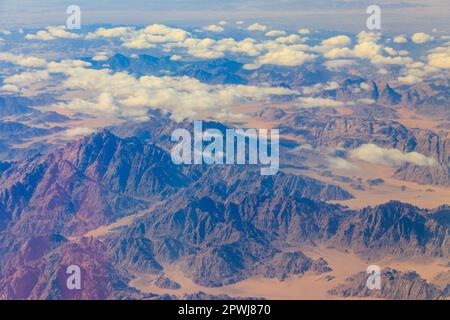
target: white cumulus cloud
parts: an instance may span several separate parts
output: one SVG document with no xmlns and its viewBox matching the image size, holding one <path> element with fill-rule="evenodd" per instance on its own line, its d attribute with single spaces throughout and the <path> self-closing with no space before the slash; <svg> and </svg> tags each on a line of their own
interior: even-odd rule
<svg viewBox="0 0 450 320">
<path fill-rule="evenodd" d="M 301 97 L 303 98 L 299 98 L 300 106 L 298 106 L 302 108 L 315 107 L 342 107 L 342 106 L 354 104 L 353 102 L 348 102 L 338 101 L 331 99 L 327 98 L 311 97 Z"/>
<path fill-rule="evenodd" d="M 310 29 L 306 28 L 300 28 L 298 31 L 299 34 L 305 35 L 310 34 Z"/>
<path fill-rule="evenodd" d="M 95 132 L 96 132 L 96 130 L 92 128 L 84 127 L 74 127 L 76 128 L 72 128 L 65 131 L 64 134 L 69 137 L 82 136 L 90 135 L 91 134 Z"/>
<path fill-rule="evenodd" d="M 224 31 L 224 28 L 220 26 L 212 24 L 213 25 L 209 25 L 203 28 L 203 30 L 216 33 L 220 33 Z"/>
<path fill-rule="evenodd" d="M 404 35 L 400 35 L 395 37 L 394 36 L 393 42 L 396 43 L 400 44 L 407 43 L 408 41 L 407 37 Z"/>
<path fill-rule="evenodd" d="M 47 62 L 44 59 L 32 56 L 27 56 L 20 54 L 15 54 L 3 52 L 0 52 L 0 61 L 7 62 L 11 63 L 12 64 L 24 67 L 41 67 L 46 66 Z"/>
<path fill-rule="evenodd" d="M 423 32 L 418 32 L 420 33 L 415 33 L 411 38 L 412 41 L 417 44 L 421 44 L 432 41 L 434 38 L 434 37 L 430 35 Z"/>
<path fill-rule="evenodd" d="M 27 34 L 24 38 L 31 40 L 40 40 L 47 41 L 54 40 L 59 38 L 66 39 L 77 39 L 81 37 L 80 35 L 70 32 L 69 32 L 65 30 L 65 26 L 49 26 L 45 30 L 41 30 L 39 31 L 35 34 Z"/>
<path fill-rule="evenodd" d="M 270 30 L 272 31 L 268 31 L 265 35 L 269 37 L 275 37 L 282 36 L 286 35 L 286 31 L 280 30 Z"/>
<path fill-rule="evenodd" d="M 375 164 L 381 164 L 391 166 L 399 165 L 406 162 L 415 164 L 421 166 L 431 166 L 435 164 L 435 160 L 420 153 L 416 152 L 403 152 L 399 150 L 395 149 L 388 149 L 380 147 L 374 144 L 365 144 L 351 151 L 351 157 L 355 159 L 364 161 Z"/>
<path fill-rule="evenodd" d="M 267 27 L 263 25 L 258 23 L 255 23 L 247 27 L 247 30 L 250 31 L 260 31 L 265 32 L 267 29 Z"/>
</svg>

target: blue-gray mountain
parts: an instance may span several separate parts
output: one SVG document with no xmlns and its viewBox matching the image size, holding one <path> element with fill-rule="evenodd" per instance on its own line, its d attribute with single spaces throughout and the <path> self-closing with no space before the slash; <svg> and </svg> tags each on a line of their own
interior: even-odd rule
<svg viewBox="0 0 450 320">
<path fill-rule="evenodd" d="M 326 261 L 313 259 L 290 247 L 314 243 L 326 243 L 345 248 L 351 248 L 360 253 L 449 257 L 448 208 L 429 211 L 398 202 L 355 211 L 320 201 L 333 199 L 339 189 L 309 178 L 282 173 L 272 177 L 261 177 L 255 168 L 243 167 L 174 166 L 164 149 L 135 137 L 119 138 L 106 130 L 51 153 L 11 165 L 0 174 L 0 274 L 0 297 L 5 298 L 74 298 L 61 284 L 60 270 L 64 264 L 79 263 L 93 284 L 81 294 L 83 298 L 143 297 L 140 293 L 126 285 L 134 271 L 161 274 L 164 262 L 176 262 L 183 266 L 185 273 L 198 283 L 207 286 L 219 286 L 258 275 L 283 279 L 289 275 L 310 272 L 325 272 L 330 269 Z M 82 238 L 86 232 L 138 212 L 145 213 L 131 217 L 128 223 L 113 232 L 106 232 L 96 239 Z"/>
</svg>

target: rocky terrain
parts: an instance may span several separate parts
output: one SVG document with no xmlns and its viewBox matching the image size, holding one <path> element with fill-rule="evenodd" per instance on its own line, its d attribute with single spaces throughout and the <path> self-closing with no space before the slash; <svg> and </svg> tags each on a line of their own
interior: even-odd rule
<svg viewBox="0 0 450 320">
<path fill-rule="evenodd" d="M 62 87 L 60 95 L 44 94 L 37 88 L 0 95 L 0 299 L 261 299 L 259 294 L 248 295 L 244 285 L 260 291 L 255 279 L 268 286 L 295 283 L 326 292 L 325 298 L 407 299 L 449 299 L 450 219 L 450 130 L 449 79 L 433 75 L 416 83 L 403 83 L 366 70 L 365 66 L 343 72 L 327 68 L 323 61 L 296 65 L 261 64 L 256 69 L 225 55 L 211 58 L 179 59 L 174 55 L 129 54 L 128 49 L 120 53 L 89 56 L 91 49 L 76 51 L 76 60 L 42 63 L 40 68 L 49 68 L 50 91 Z M 159 109 L 152 104 L 168 105 L 175 91 L 177 107 L 190 109 L 190 105 L 229 102 L 223 110 L 205 108 L 193 115 L 204 120 L 203 129 L 214 128 L 223 133 L 230 128 L 274 127 L 280 129 L 280 172 L 272 176 L 261 176 L 259 165 L 174 165 L 170 155 L 172 131 L 179 128 L 193 130 L 193 119 L 176 117 L 177 108 Z M 381 290 L 368 290 L 364 268 L 375 262 L 383 262 Z M 82 290 L 69 290 L 66 285 L 67 267 L 80 266 L 82 280 Z M 90 96 L 83 86 L 88 79 L 77 81 L 73 77 L 87 72 L 99 77 L 99 92 Z M 268 97 L 258 91 L 262 86 L 290 90 L 287 94 Z M 129 97 L 142 82 L 151 94 Z M 115 96 L 129 81 L 134 89 Z M 358 157 L 354 152 L 365 146 L 372 148 Z M 314 55 L 319 55 L 321 42 L 315 39 Z M 399 267 L 403 261 L 411 263 L 411 270 Z M 400 72 L 395 64 L 388 70 L 398 76 Z M 415 262 L 419 260 L 429 262 L 429 269 Z M 66 73 L 54 72 L 55 67 L 64 69 Z M 171 82 L 167 91 L 159 91 L 163 87 Z M 143 117 L 134 120 L 134 111 Z M 416 201 L 423 201 L 428 204 L 420 207 Z M 121 108 L 130 112 L 114 113 Z M 87 62 L 86 67 L 73 67 Z"/>
<path fill-rule="evenodd" d="M 185 274 L 195 282 L 209 288 L 234 283 L 256 275 L 283 280 L 293 275 L 301 276 L 306 273 L 324 273 L 332 271 L 325 260 L 312 258 L 299 251 L 285 251 L 288 247 L 314 243 L 327 243 L 354 250 L 362 254 L 391 254 L 409 256 L 449 257 L 448 209 L 425 210 L 406 204 L 395 202 L 355 211 L 322 202 L 351 196 L 337 186 L 327 185 L 314 179 L 281 172 L 275 176 L 260 176 L 256 168 L 242 166 L 174 166 L 164 149 L 135 137 L 120 138 L 106 130 L 68 145 L 60 150 L 10 165 L 0 176 L 1 249 L 0 270 L 2 277 L 0 292 L 2 298 L 137 298 L 143 295 L 127 285 L 133 271 L 160 275 L 164 273 L 163 264 L 180 263 Z M 65 265 L 79 264 L 90 284 L 77 296 L 65 289 L 61 279 Z M 95 238 L 84 238 L 84 233 L 128 216 L 132 217 L 123 227 Z M 159 285 L 173 287 L 172 282 L 160 277 Z M 133 218 L 133 214 L 141 210 L 149 210 L 146 214 Z"/>
<path fill-rule="evenodd" d="M 441 290 L 439 287 L 429 283 L 413 271 L 404 273 L 393 269 L 387 269 L 382 271 L 381 276 L 381 290 L 372 290 L 366 287 L 367 274 L 361 273 L 348 278 L 346 283 L 332 289 L 330 293 L 342 297 L 349 297 L 372 298 L 396 300 L 425 300 L 448 299 L 448 289 Z"/>
</svg>

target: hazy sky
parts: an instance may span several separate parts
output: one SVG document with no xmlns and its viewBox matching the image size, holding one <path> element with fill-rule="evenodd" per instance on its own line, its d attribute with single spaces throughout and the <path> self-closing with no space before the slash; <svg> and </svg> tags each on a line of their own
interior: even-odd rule
<svg viewBox="0 0 450 320">
<path fill-rule="evenodd" d="M 64 24 L 67 16 L 64 10 L 70 5 L 79 5 L 82 10 L 83 24 L 103 23 L 126 24 L 143 24 L 159 22 L 165 23 L 201 25 L 219 20 L 245 20 L 249 22 L 259 21 L 274 26 L 283 26 L 295 28 L 302 26 L 324 29 L 344 31 L 357 31 L 365 28 L 365 23 L 367 16 L 365 10 L 369 4 L 379 4 L 382 9 L 382 28 L 391 31 L 414 31 L 419 30 L 430 31 L 433 27 L 450 31 L 450 0 L 430 0 L 426 1 L 408 0 L 361 1 L 349 0 L 284 0 L 272 1 L 248 0 L 95 0 L 0 0 L 0 26 L 5 27 L 41 27 L 49 25 Z"/>
</svg>

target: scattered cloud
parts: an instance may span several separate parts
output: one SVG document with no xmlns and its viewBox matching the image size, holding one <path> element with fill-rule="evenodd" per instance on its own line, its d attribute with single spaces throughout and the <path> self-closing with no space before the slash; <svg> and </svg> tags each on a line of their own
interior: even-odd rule
<svg viewBox="0 0 450 320">
<path fill-rule="evenodd" d="M 182 60 L 182 57 L 178 55 L 172 55 L 170 58 L 171 61 L 178 61 Z"/>
<path fill-rule="evenodd" d="M 299 66 L 305 63 L 305 62 L 314 60 L 317 56 L 313 54 L 308 54 L 303 51 L 301 46 L 281 46 L 273 49 L 260 57 L 252 64 L 247 64 L 245 67 L 248 69 L 254 69 L 258 68 L 262 65 L 268 65 L 293 66 Z"/>
<path fill-rule="evenodd" d="M 394 49 L 390 47 L 384 47 L 384 50 L 387 54 L 391 56 L 395 56 L 398 55 L 398 52 Z"/>
<path fill-rule="evenodd" d="M 392 48 L 388 47 L 384 47 L 380 44 L 378 42 L 380 38 L 380 33 L 374 32 L 368 32 L 362 31 L 357 36 L 358 43 L 353 48 L 347 47 L 351 40 L 348 36 L 337 36 L 323 41 L 321 46 L 316 49 L 324 53 L 324 57 L 333 60 L 339 60 L 353 58 L 368 60 L 373 64 L 378 66 L 383 65 L 405 65 L 412 62 L 413 60 L 406 56 L 398 56 L 398 52 Z M 388 54 L 388 56 L 382 54 L 383 52 Z"/>
<path fill-rule="evenodd" d="M 374 144 L 365 144 L 351 151 L 351 157 L 354 159 L 360 160 L 375 164 L 379 164 L 391 166 L 400 165 L 405 162 L 415 164 L 421 166 L 432 166 L 437 162 L 433 159 L 417 152 L 403 152 L 399 150 L 395 149 L 388 149 L 380 147 Z"/>
<path fill-rule="evenodd" d="M 334 81 L 330 81 L 332 82 L 322 83 L 318 83 L 312 86 L 306 87 L 303 88 L 302 92 L 307 95 L 316 94 L 317 94 L 324 91 L 330 90 L 334 90 L 339 88 L 340 87 L 339 83 L 338 83 Z"/>
<path fill-rule="evenodd" d="M 314 149 L 312 145 L 311 144 L 305 143 L 306 144 L 302 144 L 295 148 L 293 149 L 296 151 L 313 151 Z"/>
<path fill-rule="evenodd" d="M 182 42 L 187 39 L 190 35 L 190 33 L 182 29 L 178 28 L 172 28 L 164 25 L 158 24 L 153 24 L 141 30 L 132 33 L 130 38 L 126 39 L 123 45 L 125 47 L 138 49 L 154 47 L 155 44 L 168 43 L 177 43 Z"/>
<path fill-rule="evenodd" d="M 24 37 L 29 40 L 38 40 L 49 41 L 54 40 L 59 38 L 62 39 L 77 39 L 81 37 L 80 35 L 70 32 L 69 32 L 65 30 L 65 26 L 50 26 L 43 30 L 39 31 L 35 34 L 28 34 Z"/>
<path fill-rule="evenodd" d="M 5 91 L 9 93 L 15 93 L 20 92 L 20 88 L 17 86 L 15 85 L 7 84 L 0 87 L 0 90 Z"/>
<path fill-rule="evenodd" d="M 446 48 L 442 47 L 440 47 L 433 50 L 432 49 L 432 53 L 428 55 L 427 60 L 428 58 L 428 63 L 430 66 L 442 69 L 450 69 L 450 46 Z"/>
<path fill-rule="evenodd" d="M 27 56 L 20 54 L 15 54 L 3 52 L 4 53 L 0 52 L 0 61 L 7 62 L 8 62 L 12 64 L 24 67 L 41 67 L 46 66 L 47 62 L 44 59 L 32 56 Z"/>
<path fill-rule="evenodd" d="M 328 157 L 327 159 L 328 165 L 330 168 L 339 169 L 349 170 L 353 170 L 357 167 L 350 162 L 343 158 L 337 157 Z"/>
<path fill-rule="evenodd" d="M 326 68 L 330 70 L 337 71 L 341 70 L 343 68 L 353 66 L 357 64 L 358 63 L 354 60 L 348 59 L 338 59 L 334 60 L 330 60 L 325 62 L 324 64 Z"/>
<path fill-rule="evenodd" d="M 220 33 L 224 31 L 224 28 L 220 26 L 212 24 L 213 25 L 209 25 L 203 28 L 203 30 L 216 33 Z"/>
<path fill-rule="evenodd" d="M 331 47 L 335 47 L 348 46 L 351 42 L 351 38 L 347 36 L 343 35 L 339 35 L 339 36 L 332 37 L 322 41 L 322 46 L 327 48 Z"/>
<path fill-rule="evenodd" d="M 88 34 L 85 39 L 112 38 L 118 38 L 124 47 L 131 49 L 143 49 L 158 48 L 176 57 L 186 55 L 201 59 L 213 59 L 220 58 L 230 55 L 242 55 L 254 58 L 253 62 L 246 60 L 245 69 L 256 69 L 264 65 L 276 65 L 290 67 L 300 66 L 321 57 L 326 58 L 323 64 L 327 69 L 335 71 L 357 65 L 362 60 L 367 60 L 378 68 L 380 74 L 390 74 L 384 65 L 397 65 L 403 68 L 399 70 L 400 77 L 407 77 L 409 73 L 409 67 L 414 61 L 406 50 L 398 50 L 394 47 L 386 46 L 380 43 L 381 33 L 362 31 L 353 39 L 347 35 L 337 35 L 326 39 L 315 45 L 307 45 L 309 38 L 300 36 L 311 33 L 310 29 L 304 28 L 299 29 L 297 34 L 288 34 L 282 30 L 271 30 L 267 31 L 267 27 L 259 23 L 254 23 L 246 29 L 252 31 L 263 31 L 267 37 L 273 39 L 256 39 L 249 37 L 238 40 L 231 37 L 227 37 L 220 39 L 202 38 L 185 30 L 160 24 L 153 24 L 140 29 L 128 27 L 100 28 Z M 446 56 L 442 53 L 430 53 L 429 60 L 429 66 L 435 68 L 446 65 Z M 227 24 L 223 21 L 205 27 L 204 31 L 217 32 L 223 32 L 223 26 Z M 389 43 L 403 43 L 408 40 L 405 35 L 398 35 Z M 416 41 L 424 37 L 424 33 L 417 33 L 413 37 Z M 412 77 L 401 79 L 401 81 L 411 81 Z M 422 79 L 423 75 L 413 75 Z M 429 73 L 430 69 L 422 72 Z"/>
<path fill-rule="evenodd" d="M 319 107 L 342 107 L 342 106 L 354 104 L 355 103 L 349 102 L 338 101 L 331 99 L 327 98 L 311 97 L 301 97 L 303 98 L 299 98 L 300 106 L 298 106 L 302 108 Z"/>
<path fill-rule="evenodd" d="M 118 27 L 108 28 L 100 27 L 102 28 L 98 28 L 95 32 L 89 33 L 86 37 L 86 39 L 93 40 L 91 39 L 105 38 L 109 38 L 124 37 L 128 35 L 135 30 L 131 27 Z"/>
<path fill-rule="evenodd" d="M 434 37 L 430 35 L 423 32 L 418 32 L 420 33 L 415 33 L 411 38 L 412 41 L 417 44 L 421 44 L 429 42 L 435 39 L 434 38 Z"/>
<path fill-rule="evenodd" d="M 92 58 L 93 61 L 105 61 L 109 59 L 109 56 L 110 54 L 106 52 L 100 52 L 98 53 L 94 56 Z"/>
<path fill-rule="evenodd" d="M 205 112 L 220 116 L 229 113 L 228 108 L 240 103 L 269 100 L 272 96 L 293 94 L 298 93 L 287 88 L 234 85 L 209 85 L 189 77 L 168 77 L 144 76 L 137 78 L 125 72 L 118 72 L 114 73 L 106 69 L 99 70 L 87 68 L 89 63 L 77 60 L 63 60 L 62 62 L 49 62 L 46 72 L 50 74 L 60 73 L 65 76 L 59 86 L 60 88 L 80 92 L 80 98 L 70 99 L 61 98 L 62 102 L 48 107 L 55 110 L 62 108 L 99 117 L 124 118 L 131 118 L 137 120 L 147 119 L 148 110 L 154 108 L 161 109 L 171 113 L 175 119 L 194 118 Z M 19 87 L 21 82 L 17 81 Z"/>
<path fill-rule="evenodd" d="M 96 132 L 96 130 L 92 128 L 84 127 L 74 127 L 76 128 L 72 128 L 65 131 L 64 134 L 69 137 L 84 136 L 89 135 L 95 132 Z"/>
<path fill-rule="evenodd" d="M 310 34 L 310 29 L 306 28 L 300 28 L 298 31 L 299 34 L 305 35 Z"/>
<path fill-rule="evenodd" d="M 8 77 L 2 80 L 6 84 L 14 85 L 20 87 L 27 87 L 34 84 L 50 79 L 50 75 L 47 70 L 38 70 L 40 71 L 26 72 L 25 72 Z"/>
<path fill-rule="evenodd" d="M 375 103 L 376 101 L 374 99 L 364 98 L 360 98 L 362 99 L 358 99 L 357 102 L 363 104 L 370 105 Z"/>
<path fill-rule="evenodd" d="M 422 79 L 416 76 L 412 75 L 405 75 L 407 76 L 402 76 L 398 77 L 397 81 L 402 83 L 409 84 L 414 84 L 422 81 Z"/>
<path fill-rule="evenodd" d="M 258 23 L 255 23 L 247 27 L 247 30 L 250 31 L 260 31 L 265 32 L 267 29 L 267 27 L 263 25 Z"/>
<path fill-rule="evenodd" d="M 279 37 L 275 40 L 277 43 L 284 44 L 294 44 L 304 42 L 304 37 L 303 39 L 297 35 L 295 34 L 290 34 L 292 35 Z"/>
<path fill-rule="evenodd" d="M 320 61 L 327 69 L 335 71 L 363 64 L 368 62 L 376 66 L 379 74 L 388 74 L 394 69 L 386 66 L 396 65 L 401 67 L 395 69 L 396 80 L 403 83 L 411 84 L 419 82 L 446 69 L 450 69 L 450 57 L 449 46 L 444 44 L 429 51 L 416 62 L 409 56 L 409 52 L 393 45 L 408 42 L 406 35 L 399 35 L 389 42 L 392 47 L 381 41 L 381 33 L 361 31 L 355 38 L 345 35 L 338 35 L 317 41 L 315 35 L 311 45 L 308 37 L 302 36 L 312 33 L 308 28 L 300 28 L 296 34 L 288 34 L 282 30 L 273 30 L 267 31 L 267 27 L 258 23 L 253 23 L 246 30 L 264 32 L 268 38 L 248 36 L 237 40 L 226 35 L 222 38 L 189 31 L 160 24 L 153 24 L 142 28 L 128 27 L 99 28 L 85 36 L 69 32 L 63 27 L 49 27 L 34 34 L 27 35 L 27 39 L 53 40 L 59 38 L 111 39 L 129 49 L 138 49 L 158 48 L 167 53 L 173 62 L 189 56 L 201 59 L 211 59 L 234 55 L 245 56 L 245 69 L 256 69 L 267 64 L 288 67 L 297 67 L 313 61 Z M 241 101 L 258 99 L 256 92 L 264 91 L 263 98 L 271 95 L 267 93 L 268 88 L 255 87 L 250 95 L 243 94 L 242 88 L 222 87 L 208 87 L 199 89 L 205 96 L 196 96 L 197 92 L 188 91 L 186 101 L 180 98 L 187 92 L 180 89 L 182 83 L 187 84 L 189 79 L 170 77 L 163 79 L 173 85 L 170 90 L 153 92 L 159 99 L 149 95 L 148 91 L 157 90 L 148 84 L 159 82 L 154 78 L 135 78 L 125 73 L 110 73 L 106 70 L 107 75 L 96 73 L 101 71 L 88 69 L 89 63 L 76 60 L 66 60 L 48 63 L 41 58 L 11 53 L 0 52 L 0 61 L 27 68 L 46 68 L 35 72 L 26 71 L 12 76 L 5 76 L 3 90 L 20 90 L 38 81 L 46 82 L 55 73 L 63 73 L 66 77 L 64 84 L 66 89 L 72 89 L 68 83 L 75 84 L 73 88 L 88 91 L 84 84 L 92 82 L 88 79 L 84 78 L 79 74 L 82 70 L 102 83 L 96 94 L 67 103 L 71 109 L 87 110 L 91 107 L 95 110 L 106 110 L 110 113 L 123 117 L 128 116 L 144 117 L 149 108 L 164 106 L 162 97 L 171 97 L 166 104 L 167 111 L 180 115 L 190 117 L 212 105 L 210 101 L 226 107 L 211 108 L 218 114 L 226 114 L 228 101 Z M 299 100 L 302 107 L 337 107 L 350 104 L 331 99 L 311 97 L 304 97 Z M 432 36 L 420 32 L 411 36 L 414 43 L 423 43 L 433 40 Z M 225 21 L 221 21 L 203 28 L 206 32 L 223 32 Z M 112 53 L 100 51 L 93 57 L 93 61 L 106 61 Z M 188 102 L 193 96 L 200 104 L 208 107 L 193 108 Z M 179 112 L 174 101 L 185 106 L 186 112 Z M 313 87 L 304 89 L 305 94 L 314 94 L 312 90 L 319 90 Z M 222 95 L 233 98 L 223 100 L 216 98 Z M 75 81 L 82 78 L 85 83 L 81 86 Z M 124 90 L 112 83 L 128 82 L 122 83 Z M 321 84 L 321 90 L 327 90 L 328 84 Z M 134 85 L 137 90 L 129 90 L 130 83 Z M 96 90 L 97 83 L 92 83 L 92 90 Z M 195 88 L 198 83 L 189 83 Z M 238 92 L 233 97 L 232 90 Z"/>
<path fill-rule="evenodd" d="M 268 31 L 265 35 L 269 37 L 277 37 L 286 35 L 286 31 L 280 30 L 270 30 L 272 31 Z"/>
<path fill-rule="evenodd" d="M 400 35 L 395 37 L 394 37 L 393 41 L 394 43 L 403 44 L 408 42 L 408 40 L 406 36 L 404 35 Z"/>
</svg>

